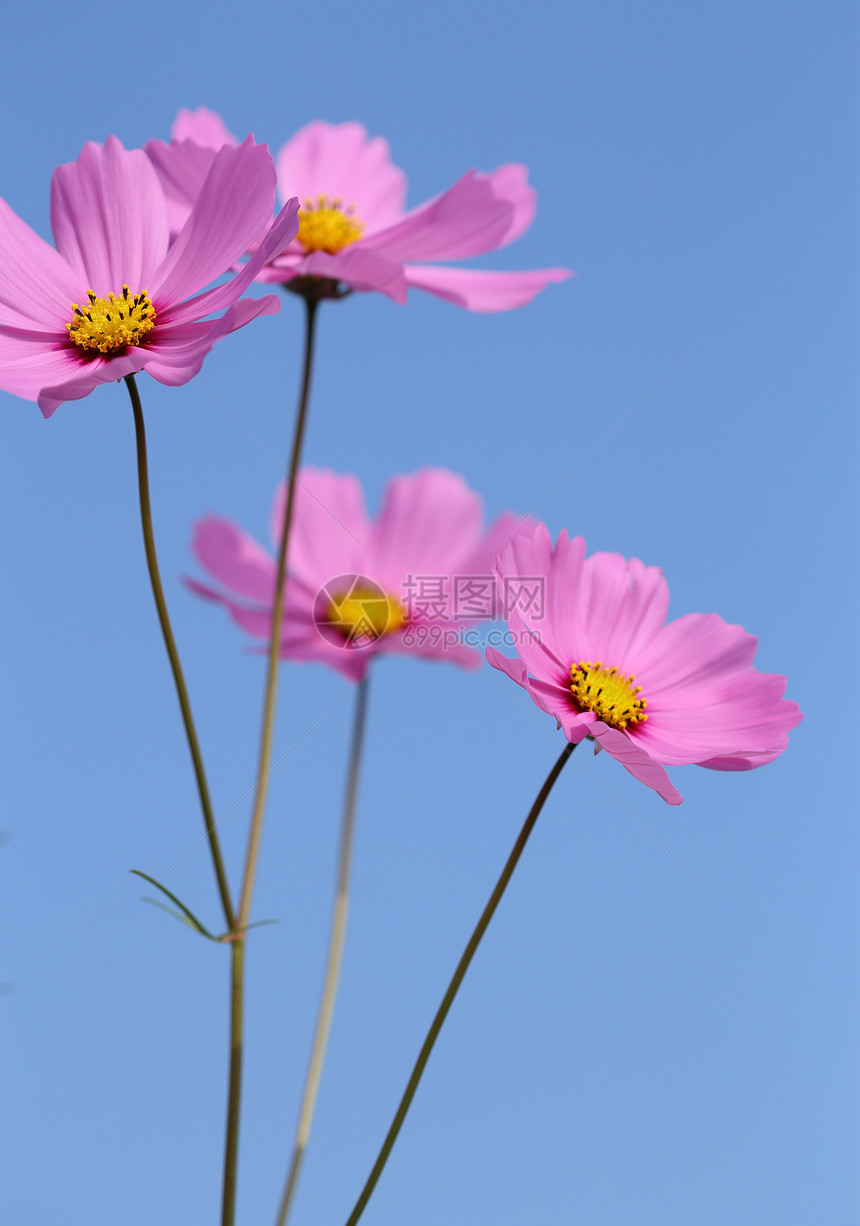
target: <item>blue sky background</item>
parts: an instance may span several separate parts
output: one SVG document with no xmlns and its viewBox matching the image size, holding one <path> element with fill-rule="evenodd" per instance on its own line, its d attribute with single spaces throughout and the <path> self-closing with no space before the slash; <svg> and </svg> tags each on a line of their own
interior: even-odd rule
<svg viewBox="0 0 860 1226">
<path fill-rule="evenodd" d="M 408 6 L 371 0 L 352 6 L 213 5 L 107 12 L 18 5 L 5 16 L 0 196 L 46 236 L 51 169 L 114 132 L 130 147 L 167 134 L 178 107 L 206 104 L 275 149 L 311 118 L 356 119 L 388 139 L 418 204 L 471 168 L 525 161 L 541 201 L 532 230 L 484 267 L 572 266 L 579 275 L 516 313 L 477 316 L 416 293 L 405 308 L 365 295 L 323 308 L 307 461 L 360 474 L 374 508 L 389 476 L 434 463 L 462 472 L 494 513 L 534 507 L 550 527 L 664 568 L 675 615 L 714 610 L 760 636 L 758 667 L 785 675 L 806 716 L 780 761 L 749 775 L 674 769 L 685 804 L 672 810 L 608 759 L 575 758 L 561 778 L 444 1031 L 397 1148 L 364 1220 L 371 1226 L 580 1222 L 589 1226 L 857 1222 L 858 989 L 855 576 L 855 15 L 853 5 L 556 3 Z M 36 407 L 1 392 L 4 690 L 0 981 L 4 1220 L 174 1226 L 217 1222 L 224 1104 L 228 956 L 141 902 L 135 867 L 157 876 L 214 925 L 218 900 L 200 832 L 194 787 L 145 572 L 136 500 L 132 419 L 124 388 L 110 384 L 44 422 Z M 395 660 L 374 675 L 344 975 L 312 1141 L 292 1221 L 340 1226 L 365 1179 L 434 1008 L 537 789 L 559 750 L 552 726 L 497 674 Z M 292 300 L 213 350 L 198 382 L 176 390 L 142 379 L 160 559 L 207 760 L 234 883 L 238 878 L 254 767 L 263 667 L 227 618 L 183 589 L 191 524 L 206 511 L 232 516 L 262 536 L 289 434 L 300 363 L 301 303 Z M 249 960 L 248 1049 L 239 1223 L 272 1222 L 288 1155 L 321 976 L 352 702 L 348 685 L 319 666 L 284 668 L 273 783 L 254 917 L 281 921 L 254 934 Z"/>
</svg>

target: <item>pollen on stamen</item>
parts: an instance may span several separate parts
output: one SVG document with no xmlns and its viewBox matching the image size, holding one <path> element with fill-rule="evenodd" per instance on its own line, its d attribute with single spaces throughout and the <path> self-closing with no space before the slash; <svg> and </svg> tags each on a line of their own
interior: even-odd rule
<svg viewBox="0 0 860 1226">
<path fill-rule="evenodd" d="M 130 346 L 139 346 L 155 325 L 156 314 L 146 289 L 131 297 L 128 285 L 124 285 L 119 299 L 111 292 L 107 298 L 100 298 L 91 290 L 86 291 L 88 301 L 84 309 L 77 303 L 73 304 L 71 321 L 66 325 L 71 340 L 81 349 L 110 356 L 120 353 Z"/>
<path fill-rule="evenodd" d="M 645 709 L 647 705 L 647 699 L 637 697 L 641 692 L 641 686 L 635 685 L 635 678 L 633 674 L 626 677 L 614 666 L 605 667 L 600 660 L 594 662 L 579 660 L 570 670 L 571 680 L 570 689 L 577 706 L 582 710 L 592 711 L 597 717 L 610 726 L 622 730 L 648 719 Z"/>
<path fill-rule="evenodd" d="M 356 215 L 354 205 L 344 206 L 341 198 L 331 198 L 321 195 L 314 200 L 305 198 L 299 211 L 299 229 L 296 237 L 307 253 L 318 251 L 334 254 L 360 239 L 364 231 L 364 225 Z"/>
</svg>

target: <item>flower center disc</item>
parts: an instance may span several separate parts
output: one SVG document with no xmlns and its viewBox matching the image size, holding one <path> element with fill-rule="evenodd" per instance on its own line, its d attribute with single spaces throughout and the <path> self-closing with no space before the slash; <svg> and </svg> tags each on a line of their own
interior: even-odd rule
<svg viewBox="0 0 860 1226">
<path fill-rule="evenodd" d="M 114 355 L 123 351 L 129 346 L 138 346 L 155 324 L 155 313 L 147 291 L 131 296 L 128 285 L 124 285 L 119 299 L 112 293 L 106 298 L 98 298 L 92 290 L 87 291 L 88 303 L 83 307 L 74 303 L 72 319 L 66 326 L 72 341 L 85 351 L 97 351 L 105 355 Z"/>
<path fill-rule="evenodd" d="M 304 246 L 306 252 L 323 251 L 334 254 L 361 238 L 364 226 L 354 214 L 353 206 L 343 207 L 342 200 L 319 196 L 316 201 L 304 200 L 299 212 L 299 227 L 296 240 Z"/>
<path fill-rule="evenodd" d="M 374 642 L 384 634 L 394 632 L 404 624 L 406 617 L 403 608 L 395 598 L 383 594 L 380 589 L 358 586 L 354 586 L 346 595 L 332 598 L 328 610 L 328 623 L 336 626 L 348 641 Z"/>
<path fill-rule="evenodd" d="M 649 719 L 644 710 L 648 701 L 636 697 L 641 691 L 641 686 L 634 686 L 635 676 L 624 677 L 615 667 L 605 667 L 600 660 L 593 664 L 588 661 L 580 661 L 571 667 L 571 691 L 579 709 L 592 711 L 601 720 L 613 728 L 623 729 Z"/>
</svg>

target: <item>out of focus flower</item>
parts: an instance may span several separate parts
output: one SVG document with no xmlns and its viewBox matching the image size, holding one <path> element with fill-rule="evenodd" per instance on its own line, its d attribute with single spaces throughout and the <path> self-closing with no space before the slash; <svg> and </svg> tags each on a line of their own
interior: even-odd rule
<svg viewBox="0 0 860 1226">
<path fill-rule="evenodd" d="M 529 227 L 536 211 L 536 193 L 528 184 L 524 165 L 507 164 L 490 173 L 469 172 L 444 193 L 412 210 L 405 211 L 406 181 L 404 173 L 390 161 L 387 142 L 379 136 L 369 140 L 365 129 L 355 121 L 336 125 L 317 120 L 303 128 L 283 146 L 276 158 L 280 196 L 301 198 L 299 231 L 290 249 L 269 260 L 256 276 L 262 281 L 287 284 L 303 292 L 310 288 L 304 278 L 312 278 L 317 294 L 327 289 L 333 297 L 345 287 L 361 291 L 380 291 L 402 304 L 412 286 L 474 311 L 500 311 L 524 305 L 550 283 L 564 280 L 572 274 L 564 268 L 508 272 L 446 267 L 435 262 L 480 256 L 509 244 Z M 171 145 L 155 140 L 146 145 L 170 199 L 174 223 L 177 227 L 193 203 L 208 162 L 219 148 L 236 141 L 217 115 L 203 108 L 180 112 L 174 125 Z"/>
<path fill-rule="evenodd" d="M 578 743 L 587 736 L 672 805 L 682 801 L 663 767 L 690 763 L 726 771 L 748 770 L 772 761 L 788 746 L 787 732 L 803 718 L 796 703 L 782 699 L 786 678 L 758 672 L 752 665 L 757 639 L 714 614 L 690 614 L 666 623 L 669 591 L 660 569 L 616 554 L 600 553 L 585 558 L 585 540 L 561 534 L 554 548 L 545 525 L 507 540 L 497 559 L 497 579 L 505 594 L 508 624 L 520 658 L 510 659 L 488 647 L 487 660 L 525 689 L 539 707 L 554 717 L 569 741 Z M 523 576 L 529 576 L 536 597 L 528 601 L 523 596 Z"/>
<path fill-rule="evenodd" d="M 496 614 L 492 556 L 497 544 L 519 524 L 515 515 L 503 514 L 485 531 L 481 498 L 458 476 L 446 470 L 427 469 L 389 481 L 378 516 L 372 521 L 366 512 L 361 485 L 356 477 L 308 467 L 299 472 L 290 542 L 286 605 L 281 637 L 282 658 L 326 663 L 352 680 L 361 680 L 376 655 L 394 653 L 442 659 L 467 667 L 478 667 L 482 657 L 464 640 L 466 628 Z M 200 566 L 221 585 L 217 588 L 189 580 L 196 593 L 222 603 L 239 626 L 255 638 L 269 640 L 277 568 L 275 558 L 232 521 L 210 516 L 196 524 L 192 546 Z M 279 540 L 284 510 L 284 487 L 278 489 L 270 518 L 273 542 Z"/>
<path fill-rule="evenodd" d="M 167 202 L 153 166 L 142 150 L 127 151 L 114 136 L 101 146 L 88 142 L 76 162 L 60 166 L 54 172 L 51 190 L 51 221 L 56 250 L 37 235 L 0 199 L 0 388 L 37 402 L 46 417 L 65 401 L 82 398 L 100 384 L 145 370 L 161 383 L 179 385 L 194 377 L 215 341 L 259 316 L 280 310 L 277 297 L 240 298 L 262 265 L 288 247 L 297 232 L 298 201 L 293 199 L 272 225 L 276 170 L 266 146 L 255 145 L 251 138 L 214 156 L 176 239 L 169 245 Z M 258 249 L 252 261 L 226 283 L 207 290 L 254 243 Z"/>
</svg>

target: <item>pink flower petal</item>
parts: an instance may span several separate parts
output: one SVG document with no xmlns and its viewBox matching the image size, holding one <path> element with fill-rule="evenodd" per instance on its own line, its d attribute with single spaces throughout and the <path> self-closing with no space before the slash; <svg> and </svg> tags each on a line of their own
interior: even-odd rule
<svg viewBox="0 0 860 1226">
<path fill-rule="evenodd" d="M 585 542 L 583 538 L 568 539 L 567 532 L 562 532 L 554 548 L 546 526 L 540 524 L 529 532 L 524 529 L 505 542 L 497 557 L 498 593 L 501 612 L 519 609 L 518 631 L 527 628 L 537 633 L 546 657 L 554 662 L 566 685 L 575 648 L 576 602 L 585 555 Z"/>
<path fill-rule="evenodd" d="M 683 701 L 684 690 L 689 688 L 692 704 L 698 704 L 702 699 L 703 686 L 721 685 L 727 674 L 750 667 L 754 658 L 757 642 L 754 636 L 744 631 L 742 627 L 726 623 L 717 614 L 689 614 L 663 627 L 643 649 L 637 674 L 648 687 L 649 702 L 657 702 L 666 691 L 671 691 L 671 706 Z"/>
<path fill-rule="evenodd" d="M 641 745 L 635 743 L 620 730 L 611 728 L 599 720 L 591 725 L 591 733 L 599 745 L 618 761 L 638 780 L 654 790 L 670 805 L 680 805 L 683 799 L 672 784 L 665 769 L 651 758 Z"/>
<path fill-rule="evenodd" d="M 96 358 L 84 363 L 75 360 L 74 367 L 76 374 L 69 381 L 53 386 L 43 386 L 38 395 L 37 403 L 45 418 L 50 417 L 60 405 L 70 400 L 82 399 L 97 387 L 109 382 L 120 380 L 128 374 L 137 373 L 142 369 L 146 354 L 145 350 L 130 347 L 125 354 L 106 360 Z"/>
<path fill-rule="evenodd" d="M 785 748 L 788 733 L 802 718 L 796 703 L 782 700 L 786 682 L 783 676 L 759 673 L 750 667 L 730 675 L 721 699 L 714 701 L 703 696 L 700 704 L 672 709 L 660 704 L 649 705 L 649 720 L 636 728 L 636 737 L 652 754 L 668 764 L 700 763 L 713 758 L 738 755 L 760 757 Z"/>
<path fill-rule="evenodd" d="M 645 566 L 637 559 L 628 560 L 617 554 L 598 553 L 584 560 L 572 605 L 569 625 L 570 647 L 578 659 L 601 660 L 627 674 L 634 673 L 638 682 L 642 683 L 643 658 L 653 638 L 662 631 L 669 603 L 668 587 L 659 568 Z"/>
<path fill-rule="evenodd" d="M 77 377 L 86 363 L 82 362 L 75 349 L 55 335 L 24 333 L 19 330 L 0 329 L 0 385 L 4 390 L 27 399 L 34 400 L 46 385 L 59 385 Z"/>
<path fill-rule="evenodd" d="M 217 149 L 206 147 L 191 140 L 175 141 L 169 145 L 159 140 L 150 140 L 143 148 L 156 170 L 167 201 L 169 227 L 171 236 L 175 237 L 182 229 L 191 213 L 192 209 L 215 159 Z"/>
<path fill-rule="evenodd" d="M 786 734 L 782 739 L 778 747 L 766 752 L 734 755 L 720 755 L 695 764 L 699 766 L 710 769 L 725 771 L 744 771 L 751 770 L 775 760 L 788 746 L 788 738 Z"/>
<path fill-rule="evenodd" d="M 262 281 L 287 283 L 298 276 L 314 276 L 341 282 L 360 292 L 382 292 L 402 306 L 406 302 L 408 287 L 401 265 L 366 247 L 358 242 L 333 255 L 319 250 L 305 256 L 288 254 L 263 270 L 258 276 Z"/>
<path fill-rule="evenodd" d="M 493 667 L 504 673 L 517 684 L 524 688 L 528 688 L 528 672 L 525 665 L 521 659 L 507 657 L 495 648 L 488 646 L 485 650 L 486 659 Z"/>
<path fill-rule="evenodd" d="M 291 240 L 296 231 L 298 207 L 297 201 L 293 200 L 285 206 L 248 262 L 228 281 L 203 292 L 176 305 L 159 308 L 161 324 L 172 324 L 198 320 L 233 303 L 250 286 L 264 263 L 273 253 L 277 255 Z M 279 300 L 271 296 L 258 300 L 270 304 L 265 313 L 273 313 L 280 309 Z"/>
<path fill-rule="evenodd" d="M 308 619 L 300 624 L 294 620 L 285 624 L 280 646 L 280 657 L 299 663 L 322 663 L 334 668 L 349 680 L 358 681 L 364 677 L 375 652 L 373 646 L 363 649 L 359 647 L 338 649 L 322 638 Z M 264 642 L 269 638 L 271 630 L 271 614 L 269 610 L 245 607 L 219 591 L 191 579 L 185 579 L 186 586 L 202 597 L 224 607 L 236 625 L 247 633 Z M 267 650 L 262 644 L 258 650 L 262 653 Z"/>
<path fill-rule="evenodd" d="M 150 293 L 157 310 L 179 302 L 203 288 L 218 277 L 259 240 L 270 223 L 274 198 L 275 173 L 267 147 L 256 145 L 250 136 L 241 146 L 225 146 L 218 152 L 188 220 L 153 278 Z"/>
<path fill-rule="evenodd" d="M 233 600 L 230 594 L 184 575 L 183 583 L 191 590 L 209 600 L 230 608 L 245 629 L 255 637 L 268 641 L 271 629 L 271 619 L 270 596 L 265 604 L 245 605 Z M 281 638 L 282 645 L 303 644 L 307 641 L 325 643 L 308 617 L 313 601 L 303 586 L 290 578 L 286 585 L 286 598 L 291 608 L 284 616 Z M 271 560 L 273 578 L 276 574 L 274 560 Z"/>
<path fill-rule="evenodd" d="M 374 569 L 375 559 L 370 547 L 371 530 L 360 482 L 354 476 L 306 466 L 301 469 L 296 488 L 289 548 L 289 571 L 316 591 L 340 575 L 365 574 Z M 276 492 L 270 518 L 270 532 L 274 547 L 278 549 L 282 530 L 286 490 L 283 483 Z"/>
<path fill-rule="evenodd" d="M 507 245 L 522 235 L 532 223 L 536 210 L 537 192 L 528 183 L 528 170 L 524 165 L 512 163 L 506 164 L 487 174 L 478 176 L 488 180 L 497 198 L 505 200 L 512 206 L 512 215 L 509 228 L 499 243 L 499 247 Z"/>
<path fill-rule="evenodd" d="M 198 374 L 206 356 L 216 342 L 261 315 L 277 313 L 281 307 L 279 299 L 272 294 L 259 299 L 243 298 L 216 320 L 168 325 L 159 330 L 156 342 L 141 352 L 146 353 L 145 371 L 158 381 L 171 386 L 182 385 Z"/>
<path fill-rule="evenodd" d="M 386 585 L 400 584 L 407 575 L 446 575 L 454 571 L 473 554 L 482 537 L 483 505 L 480 496 L 469 488 L 463 478 L 446 470 L 425 469 L 413 474 L 393 478 L 386 488 L 382 506 L 373 529 L 370 548 L 376 562 L 378 580 Z"/>
<path fill-rule="evenodd" d="M 142 150 L 127 151 L 116 137 L 110 136 L 103 146 L 88 142 L 76 162 L 61 165 L 54 172 L 51 190 L 51 224 L 58 251 L 77 273 L 85 287 L 101 297 L 120 292 L 126 283 L 134 293 L 155 288 L 148 282 L 168 249 L 167 211 L 163 193 L 151 162 Z"/>
<path fill-rule="evenodd" d="M 191 141 L 202 147 L 216 151 L 226 144 L 235 146 L 239 144 L 238 139 L 228 130 L 219 114 L 202 106 L 193 111 L 186 108 L 179 109 L 171 129 L 171 139 L 176 142 Z"/>
<path fill-rule="evenodd" d="M 7 310 L 2 317 L 2 322 L 20 327 L 19 316 L 28 317 L 36 327 L 65 331 L 65 324 L 71 320 L 73 303 L 85 296 L 86 286 L 57 252 L 18 217 L 5 201 L 0 198 L 0 248 L 3 254 L 0 260 L 0 302 Z"/>
<path fill-rule="evenodd" d="M 584 720 L 572 708 L 569 691 L 562 686 L 541 680 L 529 675 L 529 671 L 523 661 L 506 657 L 492 647 L 487 647 L 485 652 L 487 661 L 494 667 L 505 673 L 526 691 L 540 709 L 553 716 L 569 741 L 577 745 L 588 733 L 590 721 Z"/>
<path fill-rule="evenodd" d="M 317 663 L 329 666 L 350 681 L 357 682 L 365 677 L 373 660 L 378 653 L 378 643 L 339 647 L 325 640 L 313 625 L 309 617 L 300 623 L 294 616 L 285 618 L 280 648 L 281 658 L 296 663 Z M 246 631 L 262 639 L 269 639 L 271 625 L 271 614 L 247 610 L 222 598 L 236 624 Z M 261 654 L 267 649 L 262 646 L 257 649 Z"/>
<path fill-rule="evenodd" d="M 409 263 L 404 266 L 404 274 L 410 287 L 427 291 L 454 305 L 480 313 L 488 313 L 519 308 L 528 303 L 549 284 L 561 282 L 576 274 L 562 268 L 517 272 L 508 272 L 453 268 L 435 265 L 418 265 Z"/>
<path fill-rule="evenodd" d="M 513 204 L 496 196 L 488 179 L 469 172 L 443 194 L 406 214 L 399 222 L 361 241 L 395 261 L 405 261 L 467 258 L 494 250 L 510 229 L 514 213 Z"/>
<path fill-rule="evenodd" d="M 368 140 L 366 131 L 359 123 L 351 122 L 334 125 L 316 120 L 302 129 L 283 146 L 276 157 L 279 193 L 282 199 L 297 195 L 303 203 L 307 198 L 315 202 L 320 196 L 340 200 L 348 207 L 352 207 L 369 234 L 395 222 L 403 213 L 406 191 L 406 178 L 402 171 L 391 163 L 388 144 L 381 136 Z"/>
<path fill-rule="evenodd" d="M 211 515 L 196 523 L 191 548 L 201 566 L 227 588 L 248 599 L 266 604 L 273 600 L 277 570 L 275 560 L 247 534 L 231 521 Z"/>
<path fill-rule="evenodd" d="M 573 711 L 570 687 L 570 665 L 566 657 L 561 655 L 551 637 L 546 634 L 543 624 L 536 621 L 526 621 L 514 610 L 508 613 L 507 621 L 515 640 L 517 650 L 528 670 L 535 678 L 547 683 L 564 695 L 565 705 Z"/>
</svg>

